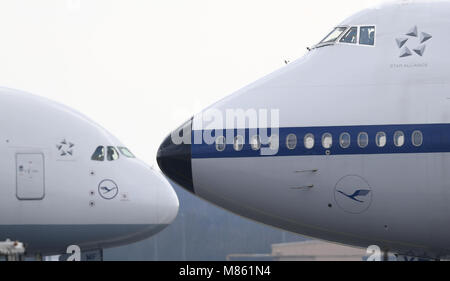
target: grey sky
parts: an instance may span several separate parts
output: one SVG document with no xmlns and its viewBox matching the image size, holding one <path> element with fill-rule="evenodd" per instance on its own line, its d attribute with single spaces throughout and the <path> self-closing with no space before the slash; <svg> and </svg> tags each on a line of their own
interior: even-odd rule
<svg viewBox="0 0 450 281">
<path fill-rule="evenodd" d="M 285 59 L 293 60 L 303 55 L 307 47 L 316 43 L 326 35 L 332 27 L 356 11 L 383 1 L 341 0 L 292 1 L 286 0 L 269 1 L 263 0 L 160 0 L 2 0 L 0 4 L 0 31 L 2 42 L 0 49 L 0 85 L 27 91 L 61 102 L 80 111 L 99 123 L 119 138 L 136 154 L 147 162 L 154 165 L 157 148 L 167 134 L 196 112 L 262 76 L 282 67 Z"/>
</svg>

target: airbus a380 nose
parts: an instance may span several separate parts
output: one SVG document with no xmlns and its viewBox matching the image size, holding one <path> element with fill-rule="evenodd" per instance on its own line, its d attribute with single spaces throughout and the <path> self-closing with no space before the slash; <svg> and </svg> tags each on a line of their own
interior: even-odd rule
<svg viewBox="0 0 450 281">
<path fill-rule="evenodd" d="M 37 254 L 49 255 L 65 253 L 68 246 L 77 245 L 83 250 L 106 248 L 135 242 L 151 236 L 162 230 L 174 220 L 178 211 L 178 199 L 173 189 L 164 176 L 139 160 L 122 143 L 100 126 L 79 113 L 67 107 L 37 96 L 13 90 L 0 88 L 0 168 L 0 241 L 8 239 L 24 242 L 28 255 Z"/>
<path fill-rule="evenodd" d="M 243 216 L 290 231 L 322 239 L 364 247 L 372 245 L 406 255 L 436 258 L 448 257 L 450 253 L 450 113 L 450 58 L 448 54 L 450 22 L 450 3 L 446 1 L 401 1 L 362 11 L 344 21 L 302 58 L 261 79 L 208 108 L 173 133 L 163 143 L 158 154 L 158 163 L 165 174 L 195 194 Z"/>
</svg>

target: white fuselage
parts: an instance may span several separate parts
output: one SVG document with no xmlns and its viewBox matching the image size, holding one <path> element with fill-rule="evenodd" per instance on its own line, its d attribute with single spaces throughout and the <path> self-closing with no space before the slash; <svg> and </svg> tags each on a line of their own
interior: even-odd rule
<svg viewBox="0 0 450 281">
<path fill-rule="evenodd" d="M 69 245 L 77 245 L 84 249 L 96 249 L 126 244 L 151 236 L 170 224 L 177 214 L 178 200 L 169 183 L 158 173 L 136 158 L 127 157 L 119 151 L 118 147 L 123 147 L 119 141 L 102 128 L 80 114 L 66 107 L 39 97 L 7 89 L 0 89 L 0 181 L 0 242 L 8 239 L 20 241 L 25 244 L 27 253 L 53 254 L 64 253 Z M 90 158 L 98 146 L 114 147 L 119 158 L 111 162 L 105 153 L 103 161 L 95 161 Z"/>
<path fill-rule="evenodd" d="M 215 144 L 193 143 L 191 148 L 192 184 L 188 189 L 197 195 L 241 215 L 290 231 L 318 238 L 364 247 L 375 244 L 385 249 L 408 255 L 438 258 L 450 255 L 450 136 L 450 57 L 447 53 L 450 10 L 450 3 L 444 1 L 406 2 L 366 10 L 348 19 L 339 26 L 349 27 L 376 27 L 375 45 L 336 43 L 315 48 L 300 59 L 248 86 L 203 111 L 201 117 L 194 117 L 192 135 L 223 129 L 244 129 L 245 143 L 242 150 L 236 150 L 228 136 L 225 151 L 218 151 Z M 225 113 L 230 109 L 255 110 L 263 109 L 279 111 L 279 149 L 274 155 L 263 155 L 252 149 L 249 143 L 251 125 L 231 127 L 225 121 L 218 126 L 205 116 L 219 112 Z M 321 141 L 325 133 L 331 133 L 333 142 L 331 148 L 325 149 Z M 304 137 L 311 132 L 316 140 L 312 149 L 305 148 Z M 349 148 L 340 147 L 341 133 L 349 133 L 351 140 Z M 286 146 L 287 134 L 294 134 L 297 140 L 296 147 L 290 150 Z M 375 144 L 378 131 L 386 134 L 386 143 L 383 147 Z M 359 133 L 368 133 L 368 146 L 358 146 Z M 404 134 L 402 146 L 395 145 L 394 136 L 399 131 Z M 422 135 L 422 144 L 412 140 L 416 130 Z M 408 38 L 406 44 L 398 44 L 397 38 Z M 406 46 L 410 49 L 411 55 L 404 55 Z"/>
</svg>

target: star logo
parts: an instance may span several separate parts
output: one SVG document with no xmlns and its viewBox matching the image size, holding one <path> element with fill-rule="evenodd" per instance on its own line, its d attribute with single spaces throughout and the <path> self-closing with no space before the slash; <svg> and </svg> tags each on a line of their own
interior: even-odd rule
<svg viewBox="0 0 450 281">
<path fill-rule="evenodd" d="M 67 141 L 66 139 L 63 139 L 61 142 L 56 145 L 56 147 L 61 156 L 73 156 L 74 150 L 73 152 L 73 147 L 76 145 L 72 143 Z"/>
<path fill-rule="evenodd" d="M 417 26 L 413 26 L 404 36 L 399 37 L 395 39 L 397 45 L 400 50 L 400 54 L 399 57 L 402 58 L 411 56 L 415 54 L 422 57 L 424 55 L 426 48 L 426 42 L 432 38 L 431 34 L 424 32 L 419 32 Z M 410 47 L 413 47 L 412 51 L 411 51 Z"/>
</svg>

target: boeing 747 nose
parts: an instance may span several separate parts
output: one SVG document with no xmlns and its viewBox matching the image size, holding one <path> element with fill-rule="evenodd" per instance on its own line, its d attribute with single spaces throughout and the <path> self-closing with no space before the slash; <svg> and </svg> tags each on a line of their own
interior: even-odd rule
<svg viewBox="0 0 450 281">
<path fill-rule="evenodd" d="M 157 155 L 157 162 L 160 168 L 165 175 L 189 191 L 194 193 L 192 174 L 191 155 L 190 133 L 192 125 L 192 121 L 190 120 L 172 133 L 165 139 L 159 148 Z M 180 138 L 178 143 L 178 139 L 174 140 L 174 136 L 179 136 Z M 189 140 L 182 142 L 182 139 Z"/>
</svg>

